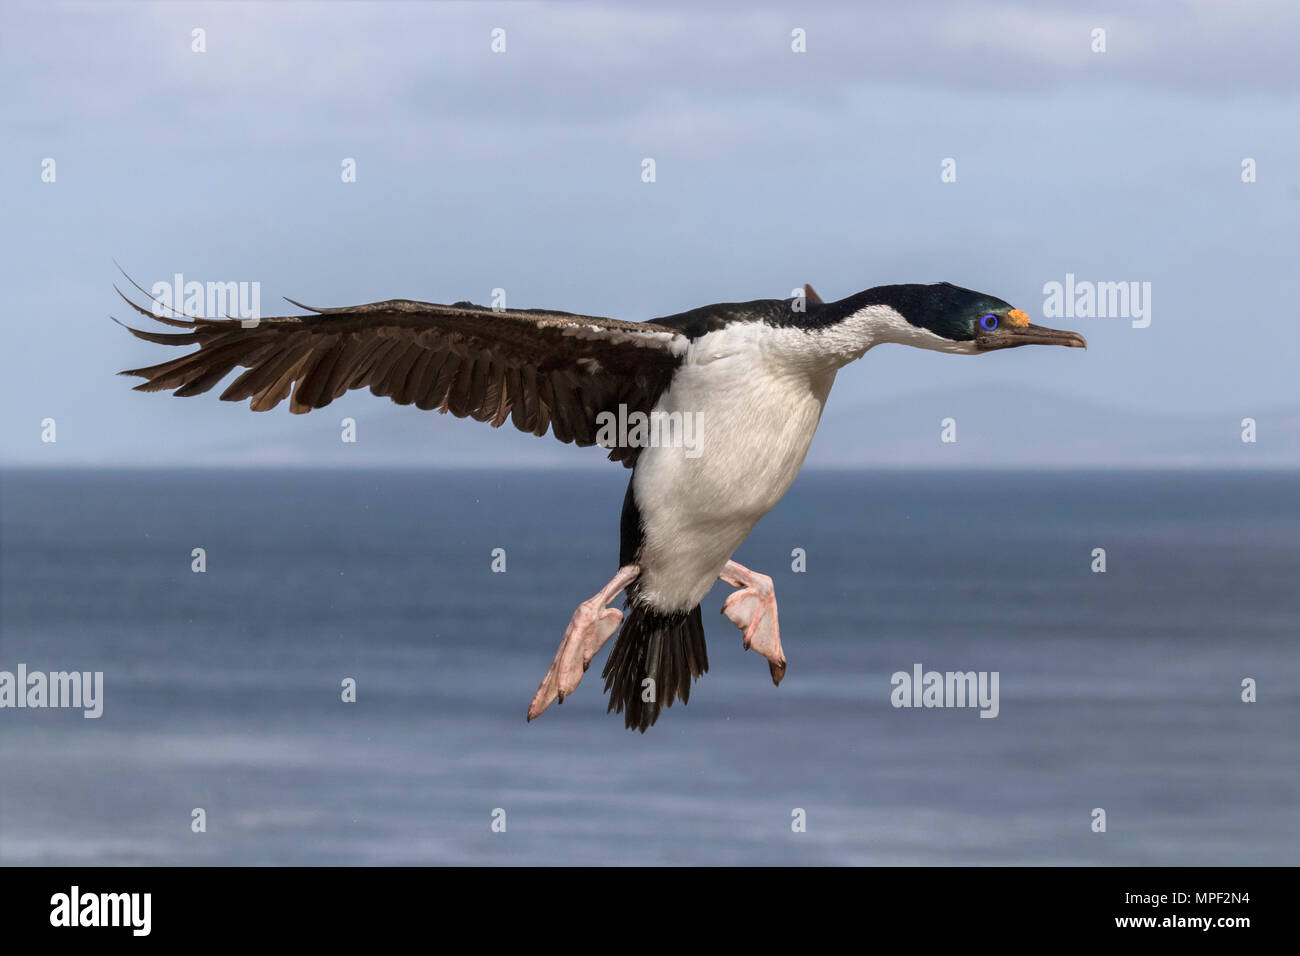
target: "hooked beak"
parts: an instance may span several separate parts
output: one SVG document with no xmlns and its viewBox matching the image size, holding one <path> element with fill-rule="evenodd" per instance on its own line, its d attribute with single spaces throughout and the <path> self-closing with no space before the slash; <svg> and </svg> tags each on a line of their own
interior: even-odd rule
<svg viewBox="0 0 1300 956">
<path fill-rule="evenodd" d="M 1014 310 L 1007 315 L 1011 321 L 999 323 L 996 329 L 988 330 L 977 324 L 975 342 L 977 350 L 982 352 L 1028 345 L 1055 345 L 1076 348 L 1087 348 L 1084 336 L 1072 331 L 1058 330 L 1030 324 L 1027 315 L 1019 310 Z"/>
</svg>

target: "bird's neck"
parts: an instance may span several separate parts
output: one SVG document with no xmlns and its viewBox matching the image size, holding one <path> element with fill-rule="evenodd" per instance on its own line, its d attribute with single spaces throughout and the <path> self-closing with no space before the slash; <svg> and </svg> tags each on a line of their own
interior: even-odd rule
<svg viewBox="0 0 1300 956">
<path fill-rule="evenodd" d="M 844 318 L 822 329 L 823 347 L 829 360 L 839 368 L 861 357 L 870 349 L 880 344 L 901 344 L 942 352 L 968 352 L 971 347 L 966 343 L 953 341 L 913 325 L 891 306 L 878 303 L 858 304 L 846 309 Z"/>
<path fill-rule="evenodd" d="M 824 328 L 821 333 L 826 356 L 837 367 L 841 367 L 861 357 L 870 349 L 877 345 L 900 340 L 905 334 L 905 328 L 910 325 L 900 314 L 887 305 L 869 304 L 849 309 L 841 320 Z"/>
</svg>

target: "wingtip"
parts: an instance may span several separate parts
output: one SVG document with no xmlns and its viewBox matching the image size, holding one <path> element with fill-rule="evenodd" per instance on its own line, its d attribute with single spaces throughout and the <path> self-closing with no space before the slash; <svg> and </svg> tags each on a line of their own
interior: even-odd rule
<svg viewBox="0 0 1300 956">
<path fill-rule="evenodd" d="M 201 316 L 192 316 L 185 312 L 170 305 L 162 303 L 152 293 L 145 289 L 128 274 L 113 260 L 129 283 L 137 290 L 156 308 L 152 311 L 145 309 L 128 298 L 114 282 L 113 288 L 126 303 L 142 314 L 147 315 L 163 323 L 179 327 L 190 327 L 201 321 L 210 321 Z M 163 316 L 158 314 L 156 310 L 159 305 L 171 312 L 172 316 Z M 184 320 L 175 318 L 176 315 L 184 316 Z"/>
<path fill-rule="evenodd" d="M 161 316 L 150 310 L 145 308 L 132 300 L 114 283 L 112 288 L 128 306 L 138 313 L 162 323 L 176 327 L 191 327 L 193 323 L 184 321 L 170 317 Z M 131 331 L 136 331 L 127 327 Z"/>
</svg>

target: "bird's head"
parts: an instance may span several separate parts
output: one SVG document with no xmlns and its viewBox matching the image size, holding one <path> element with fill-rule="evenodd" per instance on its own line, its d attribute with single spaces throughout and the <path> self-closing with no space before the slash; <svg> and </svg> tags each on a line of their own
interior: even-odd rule
<svg viewBox="0 0 1300 956">
<path fill-rule="evenodd" d="M 1052 329 L 1032 324 L 1026 313 L 1001 299 L 946 283 L 900 285 L 877 287 L 854 297 L 859 314 L 878 309 L 890 309 L 893 329 L 885 341 L 894 341 L 931 349 L 975 354 L 1033 344 L 1086 348 L 1086 339 L 1076 332 Z"/>
</svg>

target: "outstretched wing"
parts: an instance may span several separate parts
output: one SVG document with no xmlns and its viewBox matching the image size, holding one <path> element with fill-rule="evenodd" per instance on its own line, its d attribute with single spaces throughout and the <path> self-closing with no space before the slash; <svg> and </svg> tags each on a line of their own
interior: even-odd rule
<svg viewBox="0 0 1300 956">
<path fill-rule="evenodd" d="M 314 314 L 249 320 L 179 317 L 143 307 L 122 296 L 137 312 L 186 331 L 171 333 L 127 329 L 139 338 L 166 345 L 198 345 L 199 349 L 165 363 L 120 373 L 146 378 L 137 391 L 173 390 L 180 397 L 205 393 L 237 367 L 246 368 L 219 397 L 229 402 L 249 399 L 252 410 L 267 411 L 288 397 L 294 414 L 325 406 L 348 390 L 365 387 L 394 401 L 501 425 L 509 418 L 518 429 L 542 436 L 549 430 L 562 441 L 584 446 L 596 444 L 600 412 L 650 411 L 689 344 L 681 333 L 663 326 L 544 310 L 497 311 L 463 302 L 449 305 L 393 300 L 347 308 L 307 309 Z M 609 458 L 633 464 L 637 448 L 612 448 Z"/>
</svg>

